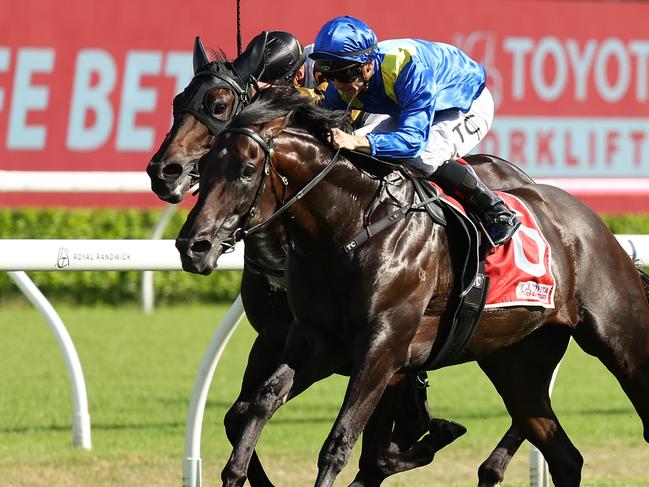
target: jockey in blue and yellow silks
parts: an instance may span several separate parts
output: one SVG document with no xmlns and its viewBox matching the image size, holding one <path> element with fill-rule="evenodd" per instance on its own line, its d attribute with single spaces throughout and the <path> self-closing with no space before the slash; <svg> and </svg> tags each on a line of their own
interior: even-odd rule
<svg viewBox="0 0 649 487">
<path fill-rule="evenodd" d="M 313 71 L 313 62 L 305 57 L 312 51 L 313 44 L 305 46 L 293 35 L 284 31 L 263 31 L 252 39 L 241 56 L 245 57 L 251 61 L 257 61 L 257 65 L 246 64 L 247 71 L 258 88 L 263 89 L 271 85 L 284 84 L 291 84 L 298 92 L 312 99 L 314 103 L 322 103 L 327 85 L 326 81 Z M 351 117 L 353 122 L 360 114 L 358 110 L 352 110 Z M 252 51 L 258 55 L 251 55 Z"/>
<path fill-rule="evenodd" d="M 324 107 L 343 110 L 349 105 L 370 113 L 386 115 L 375 124 L 353 135 L 334 129 L 332 140 L 335 147 L 366 151 L 375 156 L 401 159 L 422 171 L 446 191 L 458 197 L 482 221 L 494 245 L 507 243 L 520 224 L 513 213 L 504 204 L 502 199 L 485 186 L 474 173 L 455 159 L 468 153 L 487 133 L 493 120 L 494 102 L 486 86 L 486 69 L 455 46 L 416 39 L 403 39 L 378 42 L 375 33 L 361 20 L 346 16 L 332 19 L 322 27 L 316 38 L 312 55 L 316 70 L 330 82 L 325 94 Z"/>
</svg>

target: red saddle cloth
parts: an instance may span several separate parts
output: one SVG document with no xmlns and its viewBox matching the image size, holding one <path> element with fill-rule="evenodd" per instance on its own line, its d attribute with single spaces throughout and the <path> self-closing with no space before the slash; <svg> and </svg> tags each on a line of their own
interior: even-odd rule
<svg viewBox="0 0 649 487">
<path fill-rule="evenodd" d="M 492 308 L 514 306 L 540 306 L 546 308 L 554 308 L 555 281 L 552 271 L 552 257 L 551 248 L 541 231 L 534 217 L 523 201 L 507 193 L 497 192 L 521 222 L 521 225 L 509 242 L 496 248 L 486 259 L 485 272 L 490 278 L 490 286 L 487 296 L 485 308 Z"/>
<path fill-rule="evenodd" d="M 507 193 L 496 192 L 503 199 L 510 210 L 514 211 L 521 224 L 510 241 L 497 247 L 485 259 L 485 273 L 490 279 L 490 285 L 487 295 L 485 308 L 492 308 L 518 306 L 538 306 L 550 309 L 554 308 L 555 281 L 552 271 L 552 261 L 551 248 L 542 233 L 533 215 L 524 203 L 516 197 Z M 466 213 L 460 204 L 454 199 L 445 194 L 444 199 Z"/>
</svg>

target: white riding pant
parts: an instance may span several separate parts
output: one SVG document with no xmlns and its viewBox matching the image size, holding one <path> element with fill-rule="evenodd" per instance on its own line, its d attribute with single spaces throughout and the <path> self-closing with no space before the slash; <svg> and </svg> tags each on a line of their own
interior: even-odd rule
<svg viewBox="0 0 649 487">
<path fill-rule="evenodd" d="M 458 109 L 450 109 L 435 113 L 433 123 L 430 129 L 428 143 L 423 153 L 417 157 L 405 161 L 428 175 L 432 173 L 447 160 L 461 157 L 469 153 L 485 136 L 491 127 L 494 116 L 494 100 L 489 90 L 485 87 L 479 97 L 474 100 L 468 112 L 464 113 Z M 390 132 L 398 129 L 398 120 L 388 115 L 382 114 L 370 114 L 367 119 L 365 125 L 356 130 L 354 134 L 361 135 L 379 132 Z"/>
</svg>

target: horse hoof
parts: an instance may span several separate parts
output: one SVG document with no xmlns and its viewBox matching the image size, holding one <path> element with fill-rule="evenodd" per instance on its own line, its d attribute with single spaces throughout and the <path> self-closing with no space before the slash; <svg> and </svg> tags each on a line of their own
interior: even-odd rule
<svg viewBox="0 0 649 487">
<path fill-rule="evenodd" d="M 429 424 L 429 432 L 433 438 L 439 438 L 440 440 L 445 442 L 444 446 L 451 443 L 466 433 L 467 429 L 461 424 L 441 418 L 432 418 Z"/>
</svg>

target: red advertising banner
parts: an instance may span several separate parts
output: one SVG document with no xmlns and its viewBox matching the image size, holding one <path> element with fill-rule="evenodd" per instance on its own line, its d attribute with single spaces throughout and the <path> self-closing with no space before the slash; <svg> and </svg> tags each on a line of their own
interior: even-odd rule
<svg viewBox="0 0 649 487">
<path fill-rule="evenodd" d="M 418 1 L 329 1 L 312 8 L 307 4 L 287 0 L 263 1 L 241 0 L 241 21 L 244 45 L 261 30 L 288 30 L 308 45 L 324 22 L 334 16 L 348 14 L 361 18 L 374 28 L 380 39 L 414 37 L 454 43 L 487 66 L 489 85 L 498 105 L 493 130 L 479 149 L 513 161 L 537 178 L 649 178 L 649 32 L 646 27 L 649 5 L 643 3 L 487 0 L 480 2 L 456 0 Z M 3 3 L 0 18 L 0 170 L 143 171 L 170 126 L 172 97 L 192 79 L 191 45 L 198 34 L 208 46 L 223 48 L 230 57 L 236 56 L 236 0 L 190 2 L 175 0 L 117 0 L 102 3 L 79 0 L 23 0 Z M 158 205 L 154 195 L 45 195 L 0 193 L 0 205 L 65 204 Z M 637 209 L 649 209 L 642 200 Z"/>
</svg>

